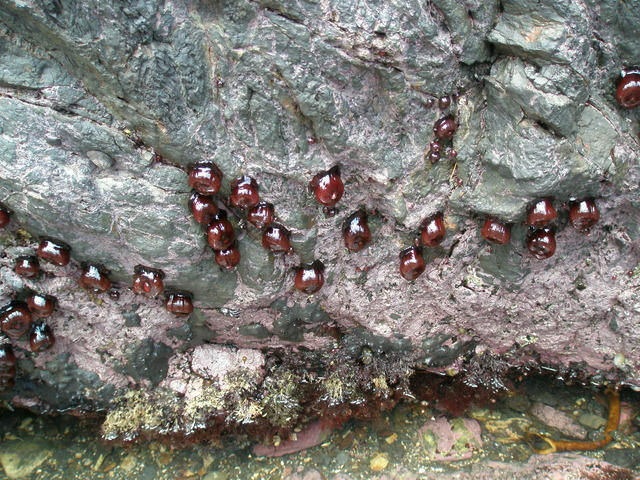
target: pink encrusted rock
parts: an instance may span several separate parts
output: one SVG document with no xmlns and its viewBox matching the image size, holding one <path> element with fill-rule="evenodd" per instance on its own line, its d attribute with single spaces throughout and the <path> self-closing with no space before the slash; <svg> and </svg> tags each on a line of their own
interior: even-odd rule
<svg viewBox="0 0 640 480">
<path fill-rule="evenodd" d="M 381 480 L 418 480 L 423 477 L 419 477 L 410 471 L 406 467 L 400 466 L 394 468 L 389 472 L 381 474 L 379 477 L 372 477 L 372 479 Z"/>
<path fill-rule="evenodd" d="M 327 424 L 320 421 L 316 421 L 310 423 L 302 430 L 296 434 L 294 438 L 281 442 L 278 446 L 272 445 L 256 444 L 253 448 L 253 452 L 256 456 L 273 457 L 277 457 L 301 451 L 318 445 L 324 442 L 328 437 L 331 432 L 331 428 Z"/>
<path fill-rule="evenodd" d="M 314 469 L 310 469 L 308 470 L 304 470 L 285 477 L 284 476 L 284 480 L 324 480 L 324 478 L 318 470 Z"/>
<path fill-rule="evenodd" d="M 442 472 L 429 470 L 422 472 L 418 478 L 422 480 L 441 480 L 445 478 L 451 478 L 457 480 L 575 480 L 636 479 L 637 475 L 630 470 L 612 465 L 599 460 L 574 454 L 555 454 L 551 455 L 533 455 L 527 463 L 507 463 L 484 460 L 469 466 L 468 471 L 459 471 L 452 475 L 443 476 Z M 382 477 L 372 477 L 372 480 L 383 480 Z"/>
<path fill-rule="evenodd" d="M 425 451 L 425 456 L 431 461 L 449 461 L 466 460 L 472 458 L 474 451 L 482 447 L 481 428 L 477 421 L 469 418 L 458 418 L 450 420 L 444 417 L 439 417 L 428 422 L 418 430 L 419 439 Z"/>
<path fill-rule="evenodd" d="M 259 350 L 245 349 L 236 349 L 222 345 L 206 344 L 195 347 L 192 353 L 191 367 L 195 374 L 207 380 L 218 380 L 222 389 L 225 385 L 225 376 L 231 372 L 243 369 L 254 373 L 257 378 L 262 378 L 264 374 L 264 365 L 265 359 L 263 354 Z"/>
<path fill-rule="evenodd" d="M 572 438 L 585 439 L 588 433 L 586 429 L 577 423 L 577 420 L 567 414 L 560 411 L 550 406 L 540 403 L 535 403 L 530 412 L 548 426 L 555 428 L 567 436 Z"/>
</svg>

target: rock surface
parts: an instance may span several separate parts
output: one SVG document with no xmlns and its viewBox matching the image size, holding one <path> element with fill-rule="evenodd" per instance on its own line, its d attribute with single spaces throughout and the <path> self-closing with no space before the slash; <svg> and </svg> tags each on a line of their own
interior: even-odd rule
<svg viewBox="0 0 640 480">
<path fill-rule="evenodd" d="M 17 479 L 27 477 L 37 469 L 41 464 L 45 462 L 52 452 L 51 446 L 43 442 L 8 441 L 3 443 L 0 453 L 0 462 L 8 478 L 13 479 Z"/>
<path fill-rule="evenodd" d="M 122 7 L 103 2 L 68 3 L 0 0 L 0 201 L 13 211 L 11 224 L 0 232 L 4 253 L 0 261 L 0 301 L 30 289 L 57 296 L 60 308 L 50 321 L 58 341 L 49 353 L 30 353 L 24 338 L 14 342 L 19 358 L 17 388 L 1 398 L 33 408 L 107 410 L 133 386 L 147 393 L 166 389 L 167 399 L 208 388 L 192 363 L 207 342 L 254 350 L 253 360 L 275 352 L 342 352 L 355 370 L 371 364 L 380 388 L 411 367 L 438 370 L 461 367 L 473 353 L 506 358 L 510 364 L 537 363 L 573 368 L 640 387 L 640 331 L 635 326 L 640 307 L 638 112 L 618 107 L 612 93 L 620 68 L 640 63 L 637 7 L 591 2 L 432 2 L 370 0 L 356 8 L 344 1 L 242 1 L 220 4 L 135 0 Z M 187 165 L 200 160 L 214 161 L 225 174 L 217 201 L 222 208 L 234 178 L 247 174 L 258 180 L 261 198 L 274 204 L 279 222 L 292 232 L 293 256 L 272 254 L 262 249 L 259 232 L 245 221 L 245 212 L 230 208 L 230 217 L 239 234 L 240 265 L 229 272 L 218 267 L 201 229 L 188 212 Z M 128 291 L 137 264 L 163 269 L 167 287 L 193 292 L 196 311 L 184 320 L 164 311 L 161 300 L 144 298 Z M 558 210 L 556 255 L 536 261 L 524 247 L 526 205 L 540 197 L 553 197 Z M 442 210 L 448 233 L 442 246 L 425 250 L 426 272 L 409 283 L 398 274 L 398 252 L 412 244 L 423 218 Z M 29 281 L 11 271 L 16 256 L 33 252 L 42 235 L 71 244 L 74 263 L 66 267 L 42 266 L 47 274 Z M 307 188 L 312 176 L 339 164 L 346 189 L 335 216 L 326 216 Z M 104 264 L 120 291 L 119 299 L 90 294 L 77 287 L 78 264 L 88 261 Z M 361 207 L 369 212 L 373 243 L 357 254 L 346 250 L 340 234 L 344 220 Z M 452 114 L 459 125 L 453 139 L 442 142 L 458 151 L 434 164 L 425 159 L 435 121 Z M 325 263 L 325 286 L 312 297 L 293 290 L 293 266 L 316 259 Z M 567 202 L 595 196 L 601 219 L 588 236 L 568 225 Z M 511 244 L 493 247 L 479 237 L 479 226 L 487 215 L 513 223 Z M 213 412 L 231 403 L 242 406 L 242 422 L 278 403 L 247 404 L 242 397 L 207 400 Z M 347 377 L 343 386 L 328 382 L 326 402 L 348 398 L 357 390 Z M 242 356 L 228 352 L 223 374 L 247 371 Z M 240 382 L 247 395 L 264 377 L 260 371 Z M 288 383 L 276 378 L 277 394 L 293 399 Z M 395 356 L 405 358 L 391 375 L 385 363 Z M 452 105 L 440 111 L 438 98 L 456 94 Z"/>
</svg>

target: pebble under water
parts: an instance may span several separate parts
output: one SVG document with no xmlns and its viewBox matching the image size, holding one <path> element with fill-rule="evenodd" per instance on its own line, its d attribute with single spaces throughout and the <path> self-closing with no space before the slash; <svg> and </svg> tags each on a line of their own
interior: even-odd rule
<svg viewBox="0 0 640 480">
<path fill-rule="evenodd" d="M 536 455 L 523 438 L 528 431 L 556 439 L 591 440 L 602 438 L 609 407 L 607 397 L 602 391 L 553 383 L 549 378 L 529 378 L 521 382 L 506 396 L 488 401 L 484 406 L 472 406 L 461 416 L 454 418 L 426 401 L 403 401 L 393 411 L 383 412 L 372 422 L 350 422 L 328 434 L 320 445 L 303 451 L 275 458 L 256 457 L 249 438 L 224 438 L 211 444 L 177 448 L 155 442 L 126 445 L 108 445 L 100 439 L 99 420 L 64 416 L 38 416 L 25 411 L 1 410 L 0 415 L 0 479 L 149 479 L 191 479 L 214 480 L 237 479 L 333 480 L 385 479 L 410 480 L 446 478 L 466 479 L 497 478 L 585 478 L 618 480 L 640 478 L 640 421 L 637 417 L 640 401 L 637 393 L 627 390 L 620 392 L 621 408 L 620 423 L 611 443 L 605 448 L 588 452 Z M 572 466 L 556 471 L 553 466 L 531 467 L 536 461 L 553 464 L 558 460 L 570 465 L 584 465 L 581 476 L 571 472 Z"/>
</svg>

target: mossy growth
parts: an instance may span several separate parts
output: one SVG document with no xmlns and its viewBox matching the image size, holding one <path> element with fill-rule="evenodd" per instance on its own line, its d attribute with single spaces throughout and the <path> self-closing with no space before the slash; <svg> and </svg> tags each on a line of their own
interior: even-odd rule
<svg viewBox="0 0 640 480">
<path fill-rule="evenodd" d="M 335 405 L 349 401 L 356 395 L 356 384 L 353 376 L 346 374 L 341 376 L 341 372 L 335 371 L 330 374 L 327 378 L 323 379 L 320 383 L 321 390 L 324 390 L 325 394 L 322 398 L 330 405 Z"/>
<path fill-rule="evenodd" d="M 103 426 L 104 438 L 130 441 L 140 438 L 162 438 L 183 446 L 191 442 L 206 442 L 223 434 L 247 435 L 263 441 L 288 434 L 308 421 L 321 417 L 337 426 L 351 418 L 371 419 L 382 411 L 393 407 L 397 401 L 396 389 L 403 388 L 403 376 L 408 374 L 408 365 L 405 357 L 371 350 L 364 363 L 360 354 L 362 348 L 358 348 L 346 349 L 330 359 L 318 352 L 272 354 L 267 360 L 266 373 L 243 368 L 230 372 L 221 379 L 198 386 L 198 380 L 189 388 L 192 393 L 198 388 L 199 394 L 184 396 L 158 388 L 148 393 L 134 391 L 124 394 L 116 401 Z"/>
<path fill-rule="evenodd" d="M 102 432 L 105 439 L 110 440 L 119 439 L 125 441 L 133 441 L 139 436 L 164 434 L 169 432 L 178 412 L 176 395 L 170 391 L 159 389 L 152 394 L 135 390 L 127 392 L 116 401 L 116 407 L 109 412 L 102 426 Z"/>
<path fill-rule="evenodd" d="M 263 389 L 264 397 L 262 400 L 263 411 L 266 418 L 275 426 L 287 426 L 292 424 L 299 416 L 302 410 L 300 399 L 301 392 L 299 386 L 302 382 L 302 378 L 288 370 L 283 369 L 275 375 L 267 377 L 263 383 Z"/>
<path fill-rule="evenodd" d="M 224 394 L 218 385 L 217 384 L 207 386 L 202 390 L 201 394 L 193 398 L 187 399 L 183 413 L 185 423 L 189 431 L 206 428 L 208 420 L 212 417 L 225 411 L 226 405 L 224 398 Z"/>
</svg>

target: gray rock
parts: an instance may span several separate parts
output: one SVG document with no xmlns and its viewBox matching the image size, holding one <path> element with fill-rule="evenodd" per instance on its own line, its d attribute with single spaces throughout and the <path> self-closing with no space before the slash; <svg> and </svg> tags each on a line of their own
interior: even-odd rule
<svg viewBox="0 0 640 480">
<path fill-rule="evenodd" d="M 17 479 L 27 477 L 46 461 L 53 451 L 52 447 L 48 443 L 41 441 L 29 441 L 18 440 L 14 441 L 4 441 L 0 452 L 0 462 L 7 476 L 12 479 Z"/>
<path fill-rule="evenodd" d="M 607 424 L 607 420 L 600 416 L 592 414 L 586 413 L 582 413 L 578 418 L 578 422 L 585 427 L 597 430 Z"/>
<path fill-rule="evenodd" d="M 129 347 L 128 360 L 123 370 L 137 381 L 147 380 L 156 385 L 166 377 L 168 369 L 168 362 L 173 352 L 171 348 L 163 343 L 155 342 L 149 338 L 139 343 Z"/>
<path fill-rule="evenodd" d="M 60 312 L 50 320 L 59 341 L 51 352 L 31 355 L 23 338 L 15 342 L 21 357 L 14 399 L 34 396 L 54 408 L 100 408 L 111 403 L 116 392 L 126 394 L 130 377 L 145 384 L 145 395 L 164 388 L 181 395 L 190 387 L 189 354 L 204 342 L 281 352 L 315 352 L 320 357 L 337 348 L 360 365 L 375 365 L 373 354 L 395 359 L 394 373 L 411 371 L 404 362 L 431 369 L 458 368 L 478 351 L 511 355 L 509 362 L 525 361 L 516 352 L 524 345 L 548 364 L 583 365 L 586 373 L 600 372 L 601 379 L 640 385 L 636 295 L 640 277 L 622 274 L 637 267 L 640 212 L 637 113 L 618 107 L 612 93 L 620 68 L 640 63 L 637 7 L 589 2 L 438 0 L 432 2 L 368 0 L 356 8 L 342 0 L 285 2 L 277 0 L 184 4 L 132 0 L 124 7 L 103 2 L 68 3 L 0 0 L 0 201 L 14 211 L 10 226 L 0 231 L 0 301 L 6 303 L 16 292 L 31 288 L 58 296 Z M 214 161 L 225 174 L 217 201 L 222 207 L 235 177 L 251 174 L 259 183 L 261 199 L 274 203 L 278 220 L 291 230 L 295 255 L 272 255 L 261 248 L 259 231 L 245 223 L 245 212 L 229 209 L 243 261 L 232 272 L 218 268 L 203 232 L 188 213 L 187 165 L 200 160 Z M 162 308 L 162 300 L 137 297 L 128 290 L 136 264 L 163 269 L 166 287 L 193 292 L 196 310 L 189 318 L 175 318 Z M 443 210 L 448 234 L 440 247 L 426 250 L 427 272 L 411 283 L 398 274 L 398 252 L 412 244 L 425 217 Z M 527 205 L 542 196 L 555 199 L 557 254 L 545 261 L 534 260 L 525 247 Z M 33 252 L 42 234 L 70 243 L 74 262 L 66 268 L 43 265 L 44 274 L 35 281 L 18 277 L 12 270 L 16 255 Z M 346 189 L 334 216 L 326 216 L 308 188 L 312 175 L 339 164 Z M 120 301 L 86 292 L 77 287 L 78 264 L 87 261 L 103 263 L 121 293 Z M 344 220 L 359 207 L 369 211 L 373 242 L 361 252 L 347 252 L 340 235 Z M 588 236 L 569 226 L 566 204 L 582 196 L 595 196 L 602 219 Z M 292 290 L 294 266 L 319 259 L 327 266 L 325 286 L 311 297 Z M 459 125 L 453 139 L 443 141 L 444 156 L 435 165 L 425 159 L 436 120 L 452 114 Z M 480 238 L 479 227 L 489 214 L 512 223 L 512 242 L 504 247 L 492 246 Z M 457 93 L 453 105 L 443 110 L 431 104 L 440 97 Z M 625 356 L 625 371 L 615 368 L 612 351 Z M 454 159 L 445 154 L 451 147 L 459 152 Z"/>
</svg>

